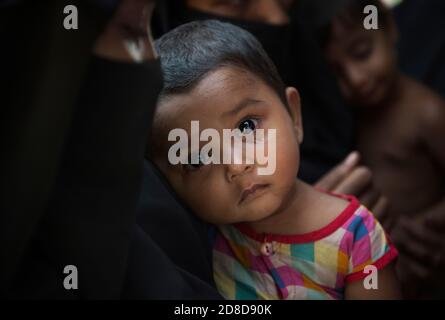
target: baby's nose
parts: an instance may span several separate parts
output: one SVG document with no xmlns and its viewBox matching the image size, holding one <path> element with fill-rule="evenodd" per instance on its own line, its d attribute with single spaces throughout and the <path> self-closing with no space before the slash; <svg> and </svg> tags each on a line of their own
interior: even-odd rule
<svg viewBox="0 0 445 320">
<path fill-rule="evenodd" d="M 228 180 L 231 181 L 236 177 L 252 170 L 254 166 L 255 160 L 255 150 L 252 144 L 235 143 L 233 144 L 230 143 L 223 146 L 227 148 L 224 150 L 223 148 L 224 159 L 230 161 L 226 162 L 227 170 Z M 224 154 L 229 150 L 228 154 Z"/>
<path fill-rule="evenodd" d="M 233 180 L 251 171 L 254 165 L 250 164 L 243 163 L 241 164 L 228 164 L 227 167 L 227 176 L 229 181 L 235 181 Z"/>
</svg>

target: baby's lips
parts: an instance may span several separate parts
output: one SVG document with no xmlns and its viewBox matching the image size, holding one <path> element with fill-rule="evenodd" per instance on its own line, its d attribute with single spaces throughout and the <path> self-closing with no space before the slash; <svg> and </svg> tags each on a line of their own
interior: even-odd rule
<svg viewBox="0 0 445 320">
<path fill-rule="evenodd" d="M 267 184 L 251 184 L 249 187 L 244 189 L 241 195 L 241 197 L 239 203 L 242 203 L 249 195 L 254 193 L 260 189 L 261 189 L 267 186 Z"/>
</svg>

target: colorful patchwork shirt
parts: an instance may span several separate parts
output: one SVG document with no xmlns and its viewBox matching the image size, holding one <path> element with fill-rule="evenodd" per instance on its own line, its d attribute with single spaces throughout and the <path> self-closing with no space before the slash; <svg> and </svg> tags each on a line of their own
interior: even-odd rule
<svg viewBox="0 0 445 320">
<path fill-rule="evenodd" d="M 372 265 L 380 270 L 397 257 L 397 251 L 390 241 L 382 227 L 372 214 L 352 196 L 341 196 L 350 202 L 346 209 L 333 221 L 326 226 L 316 231 L 300 235 L 277 235 L 259 234 L 243 224 L 221 226 L 215 237 L 213 247 L 213 259 L 214 277 L 219 291 L 227 299 L 344 299 L 345 282 L 363 280 L 368 274 L 364 267 Z"/>
</svg>

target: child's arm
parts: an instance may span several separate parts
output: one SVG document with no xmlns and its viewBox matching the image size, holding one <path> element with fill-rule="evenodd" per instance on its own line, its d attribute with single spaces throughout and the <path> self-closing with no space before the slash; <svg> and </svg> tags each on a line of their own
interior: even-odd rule
<svg viewBox="0 0 445 320">
<path fill-rule="evenodd" d="M 398 252 L 380 223 L 377 220 L 365 207 L 361 206 L 354 214 L 353 219 L 348 223 L 340 252 L 346 253 L 347 261 L 347 270 L 345 276 L 345 299 L 401 299 L 399 283 L 394 267 Z M 344 261 L 339 270 L 344 269 Z"/>
<path fill-rule="evenodd" d="M 377 270 L 377 289 L 366 289 L 365 286 L 366 277 L 365 279 L 348 282 L 345 287 L 345 300 L 359 300 L 364 299 L 368 300 L 375 299 L 401 299 L 401 294 L 399 284 L 395 272 L 394 263 L 391 263 L 381 270 Z"/>
</svg>

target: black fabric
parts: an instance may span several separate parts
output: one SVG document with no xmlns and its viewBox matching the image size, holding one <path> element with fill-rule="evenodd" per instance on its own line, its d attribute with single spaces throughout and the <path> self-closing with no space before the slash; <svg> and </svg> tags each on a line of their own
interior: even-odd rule
<svg viewBox="0 0 445 320">
<path fill-rule="evenodd" d="M 445 1 L 439 0 L 405 0 L 402 4 L 395 8 L 394 13 L 399 32 L 399 61 L 402 71 L 414 77 L 427 85 L 445 97 Z"/>
<path fill-rule="evenodd" d="M 138 226 L 134 226 L 129 254 L 127 271 L 124 286 L 122 293 L 122 298 L 127 299 L 173 299 L 177 300 L 192 299 L 206 300 L 207 299 L 221 299 L 214 288 L 204 282 L 197 276 L 179 267 L 168 257 L 165 254 L 150 237 L 149 235 Z M 194 258 L 198 249 L 190 246 L 187 251 L 190 260 Z M 181 241 L 173 233 L 169 241 Z M 181 240 L 190 245 L 195 244 L 186 238 Z M 173 254 L 182 254 L 178 251 L 174 251 Z M 187 226 L 182 229 L 187 232 Z M 178 221 L 172 220 L 173 224 Z M 203 260 L 198 259 L 198 262 Z"/>
<path fill-rule="evenodd" d="M 292 37 L 290 25 L 269 25 L 264 23 L 248 21 L 232 18 L 219 16 L 191 8 L 185 7 L 182 16 L 174 25 L 178 25 L 184 23 L 199 20 L 204 20 L 215 19 L 238 26 L 252 33 L 262 45 L 265 50 L 274 63 L 282 79 L 286 83 L 292 82 L 293 77 L 294 67 L 293 63 L 294 61 L 291 56 L 291 45 Z"/>
<path fill-rule="evenodd" d="M 2 97 L 1 109 L 2 117 L 2 154 L 1 179 L 2 183 L 1 264 L 0 292 L 4 292 L 13 278 L 36 229 L 46 209 L 56 181 L 62 153 L 71 125 L 75 101 L 91 55 L 91 48 L 94 40 L 109 17 L 108 13 L 103 12 L 83 1 L 66 1 L 52 0 L 42 4 L 35 1 L 21 1 L 17 4 L 0 10 L 0 28 L 1 38 L 5 45 L 0 61 Z M 61 14 L 66 4 L 75 4 L 82 13 L 79 17 L 79 24 L 84 27 L 70 33 L 61 27 Z"/>
<path fill-rule="evenodd" d="M 146 139 L 154 105 L 162 84 L 159 62 L 142 65 L 120 64 L 99 59 L 94 59 L 80 97 L 68 143 L 62 159 L 62 165 L 52 199 L 24 263 L 17 274 L 15 284 L 9 293 L 10 297 L 40 298 L 45 297 L 70 298 L 75 297 L 88 298 L 218 298 L 217 291 L 198 278 L 204 274 L 207 281 L 211 282 L 211 270 L 202 241 L 206 234 L 206 228 L 200 229 L 202 236 L 186 236 L 197 232 L 191 224 L 191 220 L 171 198 L 165 198 L 162 211 L 152 203 L 139 215 L 143 226 L 137 226 L 135 215 L 142 175 Z M 172 243 L 179 243 L 194 250 L 170 250 L 169 254 L 175 259 L 184 254 L 194 265 L 188 266 L 195 276 L 175 265 L 150 237 L 150 232 L 166 235 L 163 239 L 157 238 L 163 247 L 167 247 Z M 62 288 L 64 265 L 75 265 L 79 271 L 79 291 L 67 291 Z M 151 191 L 160 189 L 163 185 L 151 175 L 147 182 Z M 159 194 L 147 194 L 148 199 L 159 200 Z M 37 266 L 41 274 L 29 266 Z"/>
<path fill-rule="evenodd" d="M 307 182 L 314 183 L 324 174 L 340 162 L 355 148 L 356 118 L 353 109 L 347 106 L 341 95 L 333 75 L 326 63 L 323 51 L 316 37 L 317 30 L 315 21 L 309 17 L 309 13 L 304 6 L 305 2 L 298 2 L 291 14 L 292 18 L 293 37 L 292 50 L 295 61 L 295 70 L 292 84 L 300 91 L 301 98 L 304 138 L 301 148 L 301 162 L 299 175 L 301 179 Z"/>
<path fill-rule="evenodd" d="M 138 210 L 137 221 L 138 225 L 153 238 L 153 239 L 170 258 L 174 263 L 210 284 L 214 286 L 213 278 L 211 270 L 211 253 L 210 242 L 207 234 L 208 227 L 205 223 L 198 219 L 185 207 L 178 201 L 173 192 L 162 176 L 151 162 L 146 161 L 144 165 L 144 170 L 143 183 Z"/>
<path fill-rule="evenodd" d="M 47 42 L 37 43 L 34 52 L 19 50 L 22 60 L 11 60 L 20 76 L 26 77 L 28 70 L 21 65 L 39 61 L 26 87 L 12 82 L 10 99 L 5 99 L 11 126 L 20 125 L 16 130 L 8 132 L 8 139 L 18 138 L 22 143 L 14 148 L 3 146 L 11 172 L 7 177 L 15 186 L 7 190 L 8 202 L 2 202 L 2 228 L 9 231 L 2 234 L 2 275 L 1 296 L 8 298 L 56 298 L 60 299 L 135 298 L 164 298 L 187 299 L 220 298 L 213 286 L 209 258 L 210 252 L 206 246 L 207 228 L 190 216 L 167 196 L 161 213 L 154 203 L 163 187 L 160 181 L 150 175 L 146 181 L 150 191 L 158 190 L 157 194 L 146 193 L 143 210 L 137 210 L 142 185 L 147 137 L 157 96 L 163 84 L 159 60 L 140 65 L 119 63 L 97 58 L 90 59 L 92 42 L 102 26 L 87 23 L 99 19 L 92 8 L 82 7 L 83 25 L 92 27 L 72 34 L 58 28 L 47 49 Z M 63 286 L 65 265 L 76 265 L 79 273 L 79 290 L 65 290 Z M 20 20 L 23 9 L 46 9 L 49 14 L 64 4 L 58 1 L 45 6 L 32 4 L 29 8 L 22 7 L 13 18 Z M 185 248 L 194 248 L 186 252 L 173 249 L 166 253 L 162 248 L 168 248 L 171 243 L 180 243 Z M 40 32 L 42 37 L 55 26 L 50 24 Z M 164 238 L 159 237 L 153 226 L 163 231 Z M 25 41 L 19 49 L 28 48 Z M 32 129 L 32 135 L 24 135 Z M 43 101 L 48 103 L 42 110 Z M 183 231 L 179 235 L 175 228 Z"/>
</svg>

